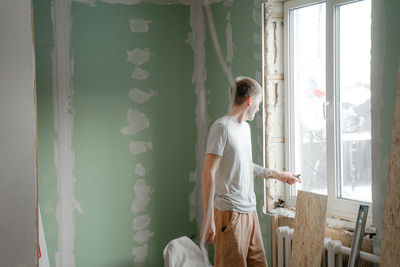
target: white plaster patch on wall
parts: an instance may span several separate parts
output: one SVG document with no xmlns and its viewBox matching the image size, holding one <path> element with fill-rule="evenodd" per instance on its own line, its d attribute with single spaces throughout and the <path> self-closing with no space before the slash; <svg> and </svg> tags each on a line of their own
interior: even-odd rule
<svg viewBox="0 0 400 267">
<path fill-rule="evenodd" d="M 260 10 L 261 9 L 262 1 L 263 0 L 253 0 L 253 4 L 256 9 Z"/>
<path fill-rule="evenodd" d="M 194 190 L 189 194 L 189 213 L 190 221 L 197 219 L 197 228 L 200 229 L 201 219 L 203 215 L 202 209 L 201 186 L 200 184 L 205 151 L 207 139 L 207 103 L 205 82 L 207 77 L 206 73 L 205 52 L 205 21 L 203 12 L 202 1 L 191 1 L 190 8 L 190 24 L 193 32 L 194 40 L 192 43 L 192 47 L 194 54 L 194 71 L 192 80 L 195 85 L 195 92 L 197 97 L 196 114 L 197 137 L 196 152 L 196 169 L 190 173 L 190 180 L 195 182 Z"/>
<path fill-rule="evenodd" d="M 151 187 L 147 185 L 146 184 L 144 179 L 138 179 L 135 184 L 134 186 L 135 198 L 131 206 L 131 210 L 133 213 L 137 213 L 145 210 L 150 200 L 150 195 L 152 191 Z"/>
<path fill-rule="evenodd" d="M 231 11 L 229 11 L 226 17 L 227 22 L 226 31 L 226 42 L 227 52 L 226 61 L 228 62 L 232 62 L 233 56 L 233 46 L 232 35 L 231 16 Z"/>
<path fill-rule="evenodd" d="M 258 112 L 255 118 L 256 127 L 259 129 L 262 129 L 263 124 L 262 115 L 261 116 L 260 112 Z"/>
<path fill-rule="evenodd" d="M 257 144 L 261 151 L 263 149 L 263 145 L 261 144 L 263 144 L 262 139 L 262 137 L 261 136 L 257 136 Z"/>
<path fill-rule="evenodd" d="M 139 141 L 135 141 L 130 143 L 130 151 L 133 155 L 137 155 L 141 153 L 143 153 L 150 149 L 152 149 L 152 143 L 150 142 Z"/>
<path fill-rule="evenodd" d="M 253 56 L 255 60 L 262 61 L 262 54 L 260 53 L 253 53 Z"/>
<path fill-rule="evenodd" d="M 135 170 L 135 174 L 137 174 L 137 175 L 142 177 L 145 176 L 145 171 L 146 173 L 144 166 L 142 164 L 138 163 L 139 164 L 136 164 Z"/>
<path fill-rule="evenodd" d="M 146 20 L 141 18 L 137 18 L 133 17 L 129 20 L 130 24 L 130 28 L 132 32 L 142 33 L 150 31 L 149 30 L 149 24 L 153 22 L 154 21 Z"/>
<path fill-rule="evenodd" d="M 253 9 L 253 15 L 252 13 L 253 21 L 254 23 L 259 26 L 262 26 L 262 22 L 261 17 L 262 19 L 261 15 L 261 11 L 257 9 Z"/>
<path fill-rule="evenodd" d="M 257 44 L 261 45 L 262 43 L 262 35 L 257 33 L 253 33 L 253 39 L 255 44 Z"/>
<path fill-rule="evenodd" d="M 96 0 L 71 0 L 74 2 L 85 3 L 90 5 L 88 6 L 95 7 L 96 5 Z"/>
<path fill-rule="evenodd" d="M 141 244 L 148 241 L 154 234 L 154 233 L 146 229 L 147 230 L 143 230 L 136 232 L 136 234 L 134 235 L 134 239 L 137 243 Z"/>
<path fill-rule="evenodd" d="M 187 40 L 186 38 L 185 43 L 190 45 L 190 46 L 194 47 L 194 36 L 193 32 L 189 32 L 187 36 Z"/>
<path fill-rule="evenodd" d="M 260 155 L 258 155 L 257 158 L 257 163 L 262 166 L 264 165 L 263 162 L 263 157 Z M 263 195 L 262 195 L 263 197 L 265 196 Z"/>
<path fill-rule="evenodd" d="M 225 0 L 223 4 L 224 7 L 231 7 L 233 5 L 233 1 L 235 0 Z"/>
<path fill-rule="evenodd" d="M 131 51 L 127 51 L 127 60 L 137 65 L 141 65 L 149 60 L 150 56 L 150 53 L 148 48 L 143 49 L 135 48 L 135 49 Z"/>
<path fill-rule="evenodd" d="M 149 101 L 152 96 L 156 95 L 156 92 L 152 91 L 149 93 L 136 88 L 134 88 L 129 91 L 129 96 L 134 102 L 139 104 L 144 103 Z"/>
<path fill-rule="evenodd" d="M 256 76 L 255 80 L 261 85 L 262 85 L 262 73 L 260 71 L 256 71 Z"/>
<path fill-rule="evenodd" d="M 127 135 L 133 135 L 149 127 L 149 121 L 146 115 L 136 109 L 134 110 L 129 109 L 128 112 L 127 116 L 127 120 L 128 126 L 123 127 L 120 131 L 122 134 Z"/>
<path fill-rule="evenodd" d="M 147 214 L 143 215 L 140 215 L 134 218 L 133 223 L 133 230 L 140 230 L 144 229 L 149 226 L 151 219 L 149 215 Z"/>
<path fill-rule="evenodd" d="M 144 80 L 148 78 L 149 74 L 148 72 L 138 67 L 135 67 L 134 72 L 133 72 L 131 77 L 134 79 L 139 80 Z"/>
<path fill-rule="evenodd" d="M 147 243 L 146 243 L 141 246 L 135 247 L 132 252 L 132 253 L 135 257 L 135 263 L 142 263 L 144 262 L 146 257 L 148 253 L 148 247 Z"/>
</svg>

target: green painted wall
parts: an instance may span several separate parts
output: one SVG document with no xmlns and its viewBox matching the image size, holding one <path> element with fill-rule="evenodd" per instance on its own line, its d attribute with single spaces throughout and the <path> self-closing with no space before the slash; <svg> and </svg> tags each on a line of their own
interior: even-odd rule
<svg viewBox="0 0 400 267">
<path fill-rule="evenodd" d="M 153 233 L 148 242 L 149 251 L 144 266 L 162 266 L 162 249 L 170 240 L 184 235 L 191 236 L 196 234 L 196 221 L 190 222 L 188 197 L 194 186 L 189 181 L 189 173 L 195 169 L 195 152 L 196 135 L 195 112 L 196 98 L 192 82 L 193 64 L 193 50 L 185 41 L 191 29 L 189 22 L 190 7 L 182 5 L 164 5 L 142 4 L 132 6 L 107 4 L 99 2 L 94 6 L 73 2 L 71 6 L 71 57 L 74 61 L 72 80 L 72 86 L 75 92 L 72 98 L 72 108 L 74 115 L 72 146 L 75 156 L 74 175 L 76 179 L 74 194 L 82 209 L 82 214 L 75 212 L 75 228 L 74 253 L 76 266 L 134 266 L 133 249 L 140 246 L 133 238 L 132 222 L 135 216 L 150 214 L 151 220 L 148 230 Z M 51 266 L 55 266 L 56 254 L 59 250 L 58 239 L 59 230 L 56 218 L 56 206 L 58 202 L 57 177 L 54 160 L 54 143 L 57 138 L 54 127 L 52 68 L 51 54 L 54 48 L 54 36 L 51 18 L 51 1 L 34 1 L 38 102 L 39 154 L 39 203 L 41 207 Z M 137 48 L 149 48 L 151 58 L 140 67 L 149 72 L 149 79 L 137 80 L 131 78 L 135 65 L 127 60 L 127 52 Z M 129 109 L 137 109 L 149 118 L 150 127 L 134 135 L 122 135 L 120 130 L 127 125 L 127 114 Z M 150 201 L 145 210 L 134 214 L 131 210 L 131 206 L 136 197 L 133 188 L 138 179 L 144 179 L 147 186 L 151 187 Z M 129 21 L 133 16 L 152 21 L 149 31 L 144 33 L 131 33 Z M 155 95 L 147 103 L 137 104 L 129 98 L 129 92 L 133 87 L 147 92 L 154 91 Z M 152 141 L 152 149 L 139 155 L 132 155 L 129 144 L 134 141 Z M 135 174 L 135 166 L 139 163 L 143 165 L 146 172 L 144 178 Z"/>
<path fill-rule="evenodd" d="M 74 212 L 75 228 L 74 253 L 76 266 L 162 266 L 162 250 L 170 240 L 184 235 L 197 236 L 196 221 L 189 221 L 189 196 L 195 185 L 189 181 L 189 176 L 196 168 L 196 145 L 197 131 L 195 110 L 197 102 L 192 76 L 194 68 L 194 52 L 186 40 L 192 29 L 190 23 L 190 6 L 181 4 L 158 4 L 142 3 L 134 5 L 109 4 L 94 0 L 94 7 L 84 3 L 72 2 L 70 18 L 71 22 L 70 56 L 73 63 L 71 82 L 74 94 L 71 98 L 71 111 L 74 115 L 71 149 L 74 153 L 74 196 L 84 213 Z M 53 101 L 53 91 L 57 92 L 53 62 L 55 50 L 53 14 L 54 0 L 34 0 L 35 43 L 37 79 L 39 155 L 39 199 L 51 266 L 56 266 L 56 257 L 60 250 L 59 243 L 60 226 L 57 220 L 57 207 L 60 197 L 55 156 L 55 146 L 59 138 L 54 125 L 58 120 Z M 234 76 L 244 75 L 256 78 L 256 71 L 261 75 L 262 62 L 255 59 L 252 53 L 261 53 L 262 46 L 253 42 L 253 33 L 261 33 L 261 22 L 255 23 L 252 13 L 257 12 L 256 19 L 261 19 L 261 3 L 257 1 L 237 1 L 230 6 L 228 1 L 213 4 L 212 9 L 223 52 L 226 55 L 226 29 L 229 11 L 232 28 L 233 60 L 230 64 Z M 228 111 L 228 83 L 217 61 L 207 29 L 205 48 L 206 52 L 208 114 L 209 124 Z M 148 254 L 143 264 L 136 263 L 131 251 L 141 245 L 133 239 L 136 232 L 132 229 L 132 222 L 137 216 L 147 214 L 152 218 L 148 230 L 153 233 L 148 242 Z M 149 73 L 148 79 L 140 80 L 131 78 L 135 65 L 127 60 L 127 52 L 136 48 L 149 49 L 150 59 L 139 67 Z M 149 120 L 150 126 L 134 135 L 123 135 L 120 130 L 127 125 L 127 114 L 129 109 L 143 112 Z M 262 215 L 263 197 L 263 186 L 261 181 L 256 181 L 258 210 L 269 263 L 271 255 L 270 242 L 270 217 Z M 147 186 L 151 188 L 150 201 L 145 210 L 137 213 L 131 212 L 131 206 L 137 197 L 133 188 L 139 179 L 144 179 Z M 262 129 L 252 122 L 253 156 L 255 162 L 262 164 Z M 136 103 L 129 98 L 129 91 L 133 88 L 156 93 L 147 103 Z M 151 21 L 148 32 L 140 33 L 131 31 L 129 21 L 133 17 Z M 134 141 L 152 142 L 152 149 L 138 155 L 132 155 L 129 144 Z M 135 166 L 140 163 L 145 169 L 145 177 L 135 174 Z"/>
<path fill-rule="evenodd" d="M 190 46 L 185 43 L 187 34 L 191 29 L 187 19 L 189 15 L 189 8 L 183 5 L 163 6 L 144 4 L 134 6 L 112 5 L 98 3 L 96 9 L 84 4 L 73 3 L 71 11 L 72 23 L 71 49 L 75 62 L 73 79 L 75 119 L 73 138 L 73 149 L 76 154 L 75 172 L 77 180 L 76 187 L 76 197 L 86 214 L 77 216 L 75 245 L 77 266 L 112 266 L 123 263 L 130 264 L 132 247 L 140 246 L 132 240 L 132 221 L 134 216 L 130 210 L 130 206 L 134 199 L 132 188 L 139 177 L 133 171 L 136 164 L 141 163 L 146 169 L 145 182 L 151 189 L 151 199 L 147 209 L 134 215 L 149 214 L 151 218 L 149 229 L 155 235 L 149 239 L 149 253 L 145 264 L 151 266 L 160 266 L 162 262 L 162 251 L 169 240 L 184 235 L 192 235 L 196 232 L 194 223 L 189 223 L 189 209 L 188 196 L 192 189 L 188 176 L 195 167 L 194 153 L 196 138 L 196 130 L 194 108 L 196 99 L 191 81 L 193 65 L 193 53 Z M 144 80 L 133 80 L 131 76 L 135 66 L 126 60 L 127 51 L 136 48 L 149 48 L 151 59 L 140 67 L 149 72 L 149 78 Z M 146 114 L 150 122 L 150 127 L 132 136 L 122 136 L 119 130 L 127 124 L 127 109 L 137 109 Z M 148 103 L 136 104 L 128 97 L 128 93 L 133 87 L 145 91 L 155 90 L 156 94 Z M 141 17 L 152 22 L 147 33 L 130 33 L 129 22 L 130 17 Z M 133 141 L 151 141 L 154 148 L 145 153 L 135 156 L 129 152 L 129 144 Z M 110 254 L 109 248 L 117 248 Z M 92 258 L 97 253 L 98 257 Z"/>
</svg>

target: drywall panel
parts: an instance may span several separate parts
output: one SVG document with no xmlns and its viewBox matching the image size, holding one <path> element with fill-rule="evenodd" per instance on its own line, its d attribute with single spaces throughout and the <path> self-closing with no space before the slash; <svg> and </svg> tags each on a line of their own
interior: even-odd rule
<svg viewBox="0 0 400 267">
<path fill-rule="evenodd" d="M 34 62 L 31 13 L 31 1 L 23 1 L 5 0 L 0 2 L 0 92 L 0 203 L 0 266 L 36 266 L 36 246 L 37 242 L 36 219 L 36 162 L 35 139 L 34 66 Z"/>
<path fill-rule="evenodd" d="M 71 59 L 74 63 L 72 79 L 74 94 L 72 103 L 74 116 L 74 129 L 72 135 L 72 149 L 75 154 L 75 196 L 82 209 L 82 214 L 76 214 L 75 256 L 77 266 L 108 266 L 136 264 L 144 264 L 148 266 L 162 266 L 162 249 L 170 240 L 184 235 L 191 236 L 196 235 L 195 221 L 189 221 L 189 194 L 192 188 L 188 175 L 195 167 L 196 123 L 195 112 L 196 98 L 192 81 L 194 60 L 192 47 L 186 42 L 188 34 L 192 30 L 189 21 L 190 7 L 185 5 L 164 5 L 142 4 L 130 6 L 99 3 L 93 8 L 88 5 L 73 2 L 71 8 Z"/>
<path fill-rule="evenodd" d="M 190 22 L 190 6 L 185 4 L 171 5 L 141 3 L 130 5 L 97 1 L 94 5 L 82 2 L 68 1 L 68 6 L 59 6 L 57 1 L 34 1 L 35 12 L 38 77 L 39 125 L 39 188 L 44 227 L 51 266 L 154 266 L 162 266 L 162 250 L 170 240 L 185 235 L 192 237 L 197 235 L 196 218 L 190 218 L 189 195 L 194 187 L 190 174 L 196 167 L 196 102 L 195 85 L 192 80 L 194 65 L 194 53 L 190 37 L 194 28 Z M 69 78 L 65 79 L 63 68 L 69 65 Z M 66 229 L 66 220 L 71 222 Z M 61 84 L 59 77 L 66 82 Z"/>
<path fill-rule="evenodd" d="M 325 231 L 327 200 L 327 196 L 299 190 L 297 196 L 295 221 L 293 237 L 292 250 L 290 265 L 294 267 L 300 266 L 317 267 L 321 265 L 321 261 Z"/>
</svg>

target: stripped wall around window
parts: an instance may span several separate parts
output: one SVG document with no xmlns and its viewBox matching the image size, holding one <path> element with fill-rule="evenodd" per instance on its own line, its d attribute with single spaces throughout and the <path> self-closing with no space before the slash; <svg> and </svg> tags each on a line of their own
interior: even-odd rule
<svg viewBox="0 0 400 267">
<path fill-rule="evenodd" d="M 266 167 L 281 171 L 285 169 L 285 139 L 284 114 L 285 110 L 284 103 L 284 66 L 283 57 L 284 53 L 283 40 L 284 21 L 283 10 L 283 1 L 278 0 L 268 1 L 264 6 L 264 45 L 265 61 L 264 65 L 265 95 L 265 115 L 266 119 L 265 128 L 265 135 L 266 145 L 265 149 L 266 161 Z M 279 198 L 285 200 L 285 185 L 277 180 L 268 180 L 266 190 L 266 207 L 267 211 L 273 209 Z"/>
</svg>

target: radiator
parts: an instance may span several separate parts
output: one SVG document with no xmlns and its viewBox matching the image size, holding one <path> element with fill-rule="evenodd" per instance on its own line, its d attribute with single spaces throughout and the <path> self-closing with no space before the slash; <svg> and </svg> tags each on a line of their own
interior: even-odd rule
<svg viewBox="0 0 400 267">
<path fill-rule="evenodd" d="M 324 241 L 323 260 L 321 266 L 326 267 L 342 267 L 342 255 L 350 255 L 351 249 L 342 245 L 341 241 L 337 240 L 333 240 L 330 238 L 325 238 Z M 293 229 L 286 226 L 281 226 L 276 229 L 277 239 L 277 252 L 278 256 L 277 263 L 277 267 L 290 267 L 291 247 L 292 245 Z M 360 259 L 362 259 L 374 263 L 379 263 L 379 256 L 361 251 L 360 254 Z"/>
</svg>

